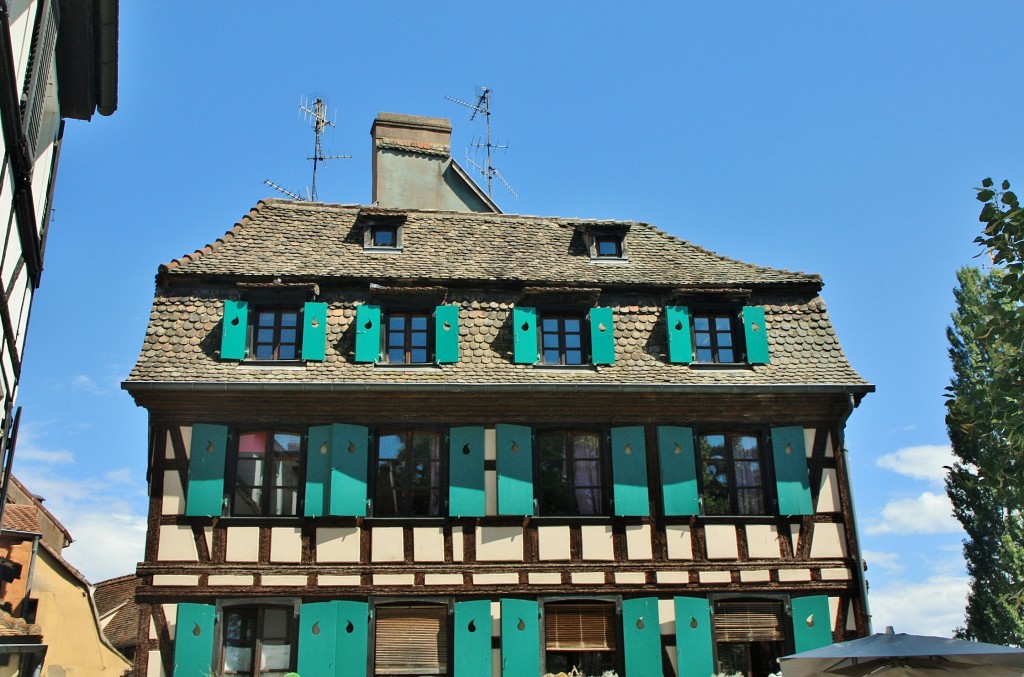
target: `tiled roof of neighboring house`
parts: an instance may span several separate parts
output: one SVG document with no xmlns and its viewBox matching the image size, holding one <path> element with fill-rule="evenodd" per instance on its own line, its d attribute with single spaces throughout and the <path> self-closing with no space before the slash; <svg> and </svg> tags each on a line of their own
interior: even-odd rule
<svg viewBox="0 0 1024 677">
<path fill-rule="evenodd" d="M 38 521 L 38 515 L 39 511 L 36 505 L 30 505 L 8 504 L 4 510 L 2 524 L 3 530 L 9 530 L 30 533 L 40 533 L 40 527 Z"/>
<path fill-rule="evenodd" d="M 667 234 L 648 224 L 499 214 L 379 209 L 269 199 L 261 202 L 219 240 L 194 253 L 172 261 L 160 269 L 172 277 L 187 275 L 222 275 L 255 278 L 309 279 L 339 278 L 382 282 L 393 279 L 476 281 L 539 284 L 678 286 L 697 285 L 739 286 L 793 284 L 821 285 L 819 276 L 774 269 L 729 259 Z M 613 264 L 592 262 L 581 234 L 582 230 L 616 228 L 628 229 L 626 241 L 629 263 Z M 403 219 L 402 254 L 365 252 L 363 248 L 364 224 L 383 218 Z"/>
<path fill-rule="evenodd" d="M 0 610 L 0 637 L 19 637 L 38 636 L 42 634 L 42 629 L 40 625 L 36 624 L 29 624 L 25 620 L 16 617 L 6 611 Z"/>
<path fill-rule="evenodd" d="M 137 644 L 138 624 L 138 608 L 134 599 L 135 591 L 141 580 L 133 574 L 96 583 L 94 597 L 101 620 L 106 621 L 103 631 L 110 643 L 120 650 L 133 647 Z M 113 615 L 107 621 L 107 615 Z"/>
<path fill-rule="evenodd" d="M 66 542 L 61 546 L 71 544 L 73 540 L 70 533 L 67 529 L 53 513 L 48 510 L 41 500 L 26 487 L 13 473 L 11 477 L 12 484 L 23 494 L 31 499 L 31 505 L 37 508 L 35 528 L 28 531 L 36 532 L 40 532 L 39 517 L 39 513 L 57 530 L 62 534 Z M 29 505 L 21 503 L 17 505 Z M 13 504 L 9 503 L 8 508 Z"/>
</svg>

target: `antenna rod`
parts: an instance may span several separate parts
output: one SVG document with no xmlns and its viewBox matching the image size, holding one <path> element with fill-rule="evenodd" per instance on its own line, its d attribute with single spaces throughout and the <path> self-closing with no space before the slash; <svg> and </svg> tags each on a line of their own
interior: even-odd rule
<svg viewBox="0 0 1024 677">
<path fill-rule="evenodd" d="M 445 97 L 445 99 L 468 108 L 473 111 L 469 119 L 473 121 L 478 113 L 484 115 L 486 130 L 486 140 L 484 144 L 474 143 L 475 148 L 486 148 L 486 167 L 482 168 L 467 158 L 467 160 L 485 176 L 487 181 L 487 191 L 488 197 L 493 197 L 493 179 L 495 175 L 514 197 L 518 197 L 507 182 L 493 165 L 493 150 L 498 149 L 507 149 L 508 145 L 498 145 L 491 142 L 490 106 L 491 92 L 489 88 L 480 86 L 481 92 L 475 103 L 468 103 L 452 97 Z"/>
<path fill-rule="evenodd" d="M 323 133 L 327 126 L 335 127 L 334 123 L 327 119 L 327 107 L 322 99 L 316 98 L 311 109 L 305 105 L 300 105 L 300 109 L 312 119 L 315 136 L 314 156 L 306 158 L 313 161 L 313 174 L 309 200 L 317 203 L 317 189 L 316 189 L 318 166 L 319 162 L 334 159 L 348 159 L 352 156 L 344 155 L 324 156 L 322 152 L 321 139 Z"/>
</svg>

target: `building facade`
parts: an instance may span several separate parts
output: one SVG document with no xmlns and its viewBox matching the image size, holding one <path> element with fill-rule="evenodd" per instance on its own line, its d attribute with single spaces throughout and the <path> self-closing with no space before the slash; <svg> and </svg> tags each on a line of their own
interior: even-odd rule
<svg viewBox="0 0 1024 677">
<path fill-rule="evenodd" d="M 484 203 L 459 211 L 396 206 L 379 194 L 377 207 L 265 200 L 216 242 L 159 268 L 154 304 L 140 357 L 124 386 L 149 414 L 149 530 L 137 598 L 140 616 L 136 674 L 157 675 L 484 675 L 603 674 L 707 677 L 716 672 L 768 676 L 780 655 L 866 634 L 869 623 L 843 440 L 844 422 L 871 387 L 847 364 L 822 301 L 820 277 L 729 260 L 642 223 L 504 215 Z M 447 149 L 446 135 L 425 144 L 382 142 L 375 132 L 376 168 L 389 164 L 445 175 L 421 156 Z"/>
</svg>

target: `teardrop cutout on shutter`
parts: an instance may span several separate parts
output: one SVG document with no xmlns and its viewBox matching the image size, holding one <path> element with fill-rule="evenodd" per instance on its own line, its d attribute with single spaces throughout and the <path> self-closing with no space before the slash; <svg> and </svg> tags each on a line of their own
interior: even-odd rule
<svg viewBox="0 0 1024 677">
<path fill-rule="evenodd" d="M 792 445 L 787 443 L 786 447 L 785 447 L 784 451 L 787 455 L 791 455 L 793 453 L 793 449 Z"/>
<path fill-rule="evenodd" d="M 465 444 L 462 450 L 462 453 L 467 456 L 471 454 L 471 450 L 469 444 Z"/>
<path fill-rule="evenodd" d="M 315 622 L 310 632 L 314 635 L 319 635 L 321 631 L 320 630 L 319 621 Z"/>
<path fill-rule="evenodd" d="M 521 328 L 522 332 L 523 330 L 524 332 L 529 330 L 529 322 L 524 322 Z"/>
<path fill-rule="evenodd" d="M 692 629 L 696 629 L 698 626 L 698 622 L 696 618 L 692 616 L 691 615 L 690 623 L 691 624 L 689 624 Z"/>
<path fill-rule="evenodd" d="M 517 453 L 521 450 L 517 442 L 513 441 L 511 446 L 511 450 L 513 453 Z"/>
<path fill-rule="evenodd" d="M 676 325 L 674 327 L 676 331 L 680 331 L 683 329 L 683 325 L 681 321 L 677 321 Z"/>
<path fill-rule="evenodd" d="M 467 627 L 468 632 L 475 632 L 476 630 L 475 620 L 470 620 L 470 621 Z"/>
<path fill-rule="evenodd" d="M 526 625 L 524 620 L 521 617 L 517 625 L 517 630 L 522 631 L 526 629 Z"/>
<path fill-rule="evenodd" d="M 632 455 L 633 451 L 631 444 L 627 443 L 624 448 L 624 454 L 627 455 Z"/>
<path fill-rule="evenodd" d="M 365 323 L 364 328 L 368 330 L 372 328 L 373 326 L 373 320 L 369 320 Z"/>
<path fill-rule="evenodd" d="M 328 446 L 326 442 L 321 445 L 319 449 L 319 453 L 322 455 L 326 455 L 328 452 Z"/>
<path fill-rule="evenodd" d="M 356 452 L 356 446 L 354 442 L 350 441 L 347 451 L 348 453 L 353 454 Z"/>
<path fill-rule="evenodd" d="M 240 318 L 236 316 L 237 317 L 232 318 L 231 322 L 229 323 L 233 326 L 237 326 L 240 322 Z"/>
<path fill-rule="evenodd" d="M 814 618 L 814 614 L 812 614 L 807 617 L 806 622 L 807 627 L 812 628 L 814 627 L 815 623 Z"/>
<path fill-rule="evenodd" d="M 347 623 L 346 628 L 346 633 L 350 634 L 354 632 L 354 626 L 350 619 Z"/>
<path fill-rule="evenodd" d="M 213 441 L 209 442 L 207 447 L 206 450 L 207 453 L 212 453 L 216 451 L 216 448 L 213 442 L 211 442 Z"/>
<path fill-rule="evenodd" d="M 446 332 L 451 330 L 451 326 L 450 322 L 446 320 L 446 321 L 443 322 L 443 328 Z"/>
<path fill-rule="evenodd" d="M 750 327 L 753 332 L 759 332 L 760 330 L 760 325 L 755 322 L 756 323 L 751 323 Z"/>
<path fill-rule="evenodd" d="M 319 327 L 319 323 L 318 319 L 314 318 L 313 318 L 310 323 L 311 327 L 315 328 Z"/>
<path fill-rule="evenodd" d="M 679 443 L 675 443 L 673 450 L 673 453 L 677 455 L 681 454 L 684 451 Z"/>
<path fill-rule="evenodd" d="M 639 617 L 636 623 L 637 630 L 641 630 L 645 629 L 645 625 L 643 621 L 643 616 Z"/>
<path fill-rule="evenodd" d="M 602 322 L 600 322 L 598 326 L 599 331 L 604 333 L 607 329 L 606 325 Z"/>
<path fill-rule="evenodd" d="M 201 635 L 201 629 L 198 623 L 196 623 L 192 632 L 193 635 L 197 637 Z"/>
</svg>

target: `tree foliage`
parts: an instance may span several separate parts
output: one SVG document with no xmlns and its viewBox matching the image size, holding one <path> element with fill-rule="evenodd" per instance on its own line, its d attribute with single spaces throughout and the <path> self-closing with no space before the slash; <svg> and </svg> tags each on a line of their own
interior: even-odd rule
<svg viewBox="0 0 1024 677">
<path fill-rule="evenodd" d="M 967 422 L 948 417 L 948 433 L 958 460 L 949 471 L 945 487 L 954 507 L 954 514 L 963 525 L 968 537 L 964 544 L 964 554 L 971 583 L 966 612 L 966 626 L 957 632 L 963 638 L 1002 644 L 1024 645 L 1024 623 L 1017 597 L 1024 584 L 1024 530 L 1019 503 L 1013 503 L 1014 495 L 1005 484 L 980 481 L 981 468 L 1001 467 L 1009 451 L 1006 440 L 1001 434 L 1002 426 L 989 424 L 993 411 L 993 384 L 996 380 L 995 365 L 1001 363 L 1003 344 L 990 342 L 989 317 L 991 302 L 999 303 L 1004 277 L 1000 271 L 983 272 L 977 268 L 964 268 L 958 272 L 959 287 L 954 291 L 957 304 L 952 326 L 947 330 L 954 376 L 949 389 L 951 409 L 985 415 L 978 421 Z"/>
</svg>

